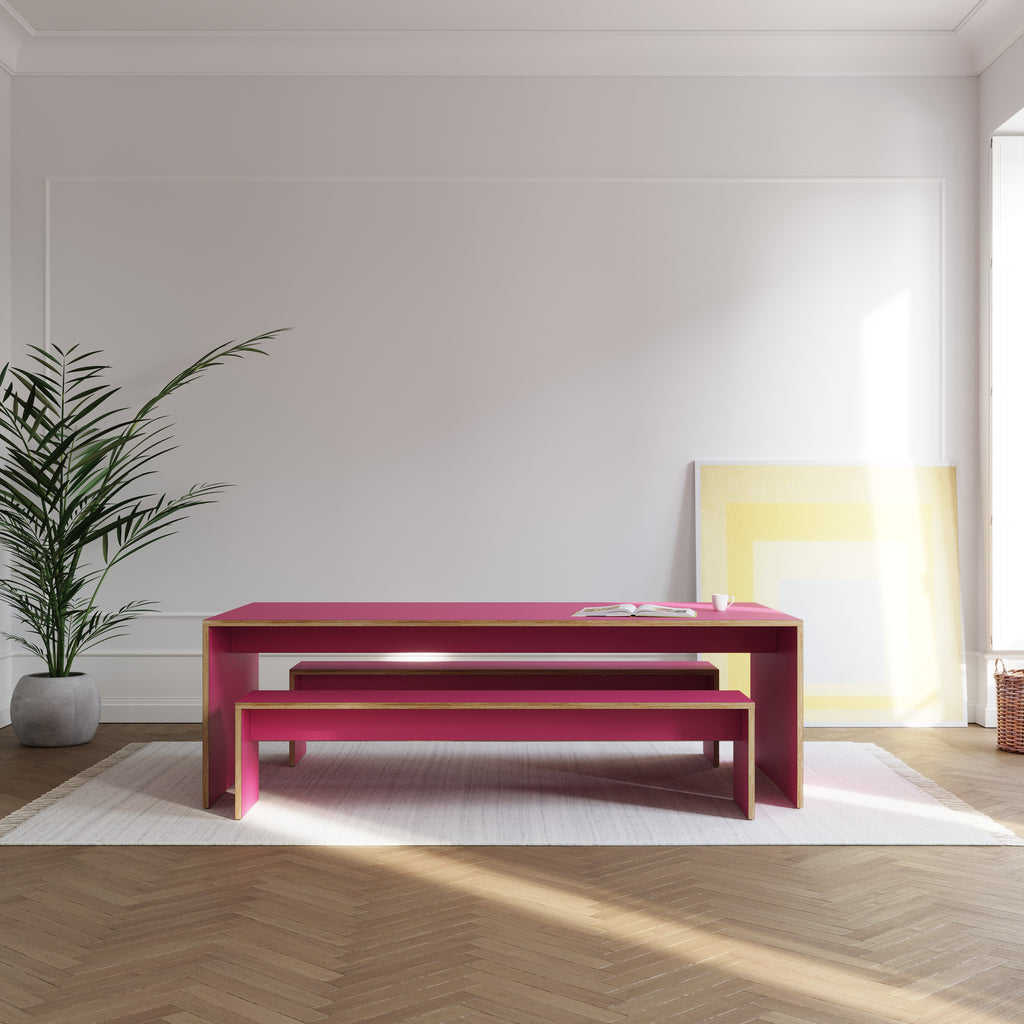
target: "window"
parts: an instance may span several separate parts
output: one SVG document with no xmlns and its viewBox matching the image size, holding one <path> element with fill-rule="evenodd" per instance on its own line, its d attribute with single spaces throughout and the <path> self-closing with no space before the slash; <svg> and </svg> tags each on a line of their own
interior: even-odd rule
<svg viewBox="0 0 1024 1024">
<path fill-rule="evenodd" d="M 993 139 L 993 210 L 991 323 L 992 553 L 992 647 L 997 650 L 1024 650 L 1024 136 L 998 136 Z"/>
</svg>

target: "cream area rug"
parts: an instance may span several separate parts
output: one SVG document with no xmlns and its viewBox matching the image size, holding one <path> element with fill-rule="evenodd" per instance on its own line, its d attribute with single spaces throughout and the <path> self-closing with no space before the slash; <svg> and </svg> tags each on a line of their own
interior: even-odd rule
<svg viewBox="0 0 1024 1024">
<path fill-rule="evenodd" d="M 158 742 L 131 745 L 0 822 L 0 845 L 309 845 L 326 846 L 450 845 L 667 846 L 746 845 L 1024 845 L 1024 840 L 934 785 L 876 745 L 847 742 L 805 743 L 805 806 L 797 811 L 765 780 L 758 777 L 756 818 L 748 821 L 731 800 L 730 744 L 723 744 L 723 765 L 712 768 L 694 743 L 618 743 L 384 742 L 311 744 L 303 762 L 289 769 L 286 744 L 261 745 L 261 798 L 243 820 L 235 822 L 230 792 L 209 809 L 201 808 L 201 743 Z"/>
</svg>

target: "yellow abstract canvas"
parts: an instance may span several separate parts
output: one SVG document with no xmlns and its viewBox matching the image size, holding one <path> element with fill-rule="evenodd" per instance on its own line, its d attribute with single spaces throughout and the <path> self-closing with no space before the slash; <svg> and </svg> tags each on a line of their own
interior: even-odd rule
<svg viewBox="0 0 1024 1024">
<path fill-rule="evenodd" d="M 807 725 L 960 725 L 966 722 L 958 557 L 956 472 L 954 467 L 831 466 L 697 463 L 698 599 L 709 600 L 711 592 L 729 592 L 739 601 L 756 601 L 804 619 L 804 706 Z M 750 675 L 746 655 L 715 656 L 726 686 L 745 689 Z"/>
</svg>

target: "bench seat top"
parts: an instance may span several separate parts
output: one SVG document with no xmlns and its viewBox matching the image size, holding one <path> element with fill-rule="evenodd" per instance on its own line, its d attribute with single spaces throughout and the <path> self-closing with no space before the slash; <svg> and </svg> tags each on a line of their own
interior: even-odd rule
<svg viewBox="0 0 1024 1024">
<path fill-rule="evenodd" d="M 253 690 L 235 702 L 238 708 L 348 708 L 401 707 L 418 708 L 441 707 L 543 707 L 552 706 L 585 707 L 590 706 L 632 708 L 640 706 L 668 708 L 683 706 L 717 707 L 734 706 L 753 706 L 753 700 L 742 692 L 733 690 L 611 690 L 607 689 L 567 690 L 516 689 L 435 690 L 369 689 L 303 691 L 297 690 Z"/>
<path fill-rule="evenodd" d="M 302 661 L 292 667 L 290 672 L 313 674 L 375 673 L 396 675 L 420 673 L 449 674 L 461 672 L 493 673 L 582 672 L 613 673 L 626 672 L 706 673 L 716 669 L 710 662 L 695 660 L 636 660 L 632 661 L 612 660 L 491 660 L 438 660 L 383 661 Z"/>
</svg>

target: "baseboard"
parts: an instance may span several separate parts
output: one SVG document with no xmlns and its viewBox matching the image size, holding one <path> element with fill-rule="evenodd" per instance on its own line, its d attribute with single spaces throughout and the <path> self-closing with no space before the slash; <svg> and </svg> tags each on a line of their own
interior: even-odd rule
<svg viewBox="0 0 1024 1024">
<path fill-rule="evenodd" d="M 190 698 L 153 697 L 155 698 L 103 698 L 102 703 L 101 723 L 202 723 L 202 701 Z"/>
<path fill-rule="evenodd" d="M 978 724 L 987 728 L 997 728 L 997 714 L 994 698 L 991 703 L 986 700 L 973 700 L 968 702 L 968 721 L 973 724 Z"/>
<path fill-rule="evenodd" d="M 971 652 L 968 657 L 968 721 L 989 728 L 997 728 L 996 690 L 994 678 L 995 662 L 1000 655 L 990 652 Z"/>
<path fill-rule="evenodd" d="M 197 723 L 202 721 L 202 658 L 198 651 L 186 649 L 151 649 L 147 651 L 96 651 L 82 658 L 82 669 L 93 675 L 103 695 L 103 722 Z M 996 728 L 997 716 L 994 675 L 996 654 L 989 652 L 969 652 L 966 659 L 966 722 Z M 9 709 L 11 690 L 18 677 L 26 671 L 38 671 L 38 666 L 27 656 L 0 654 L 0 728 L 10 724 Z M 266 677 L 261 684 L 287 687 L 287 666 L 299 659 L 299 655 L 267 655 L 260 658 Z M 1024 663 L 1024 652 L 1003 655 L 1008 662 Z M 346 656 L 363 660 L 366 653 Z M 171 696 L 176 693 L 191 696 Z"/>
<path fill-rule="evenodd" d="M 0 655 L 0 728 L 6 727 L 11 724 L 9 709 L 14 685 L 13 668 L 13 653 L 6 651 Z"/>
</svg>

